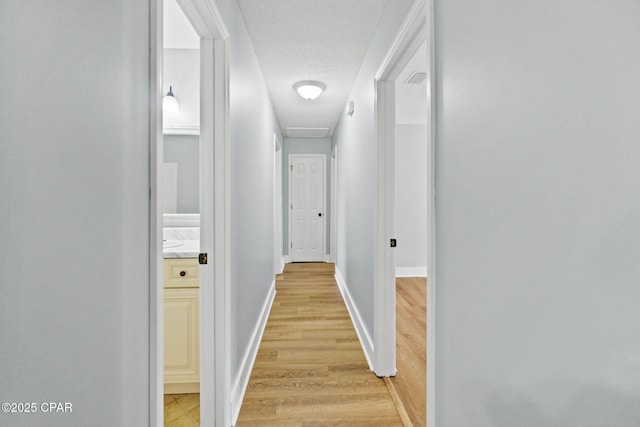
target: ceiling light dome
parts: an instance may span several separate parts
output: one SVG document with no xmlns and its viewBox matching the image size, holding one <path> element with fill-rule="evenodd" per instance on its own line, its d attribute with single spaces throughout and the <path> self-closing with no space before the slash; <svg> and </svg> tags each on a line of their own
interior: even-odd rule
<svg viewBox="0 0 640 427">
<path fill-rule="evenodd" d="M 300 81 L 294 84 L 293 87 L 298 93 L 301 97 L 307 100 L 311 100 L 315 99 L 326 89 L 326 85 L 324 83 L 317 81 L 306 80 L 304 81 Z"/>
</svg>

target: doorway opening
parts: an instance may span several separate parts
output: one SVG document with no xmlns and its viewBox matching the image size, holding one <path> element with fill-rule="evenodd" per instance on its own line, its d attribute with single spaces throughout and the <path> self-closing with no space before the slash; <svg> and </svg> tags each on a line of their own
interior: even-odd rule
<svg viewBox="0 0 640 427">
<path fill-rule="evenodd" d="M 175 301 L 166 314 L 183 320 L 183 325 L 191 327 L 192 335 L 187 339 L 177 339 L 190 347 L 181 357 L 190 365 L 199 360 L 199 417 L 203 425 L 230 425 L 229 338 L 229 249 L 230 245 L 229 204 L 229 102 L 228 98 L 229 76 L 229 34 L 215 2 L 202 0 L 156 0 L 151 2 L 151 45 L 150 184 L 150 396 L 150 425 L 160 426 L 164 424 L 165 360 L 165 325 L 175 329 L 177 323 L 165 315 L 165 283 L 175 278 L 178 287 L 187 278 L 200 285 L 199 292 L 191 291 L 190 300 Z M 163 240 L 165 193 L 169 194 L 163 179 L 164 160 L 163 127 L 168 127 L 168 133 L 183 133 L 199 134 L 199 242 L 194 252 L 196 258 L 188 265 L 167 268 L 164 258 L 164 250 L 177 250 L 179 245 L 164 249 Z M 177 119 L 172 127 L 163 115 L 162 101 L 168 81 L 163 81 L 164 37 L 164 19 L 166 11 L 175 7 L 181 11 L 195 33 L 199 47 L 199 126 L 182 123 Z M 172 94 L 179 99 L 177 86 Z"/>
<path fill-rule="evenodd" d="M 391 377 L 396 375 L 396 280 L 398 248 L 403 244 L 403 240 L 397 239 L 396 220 L 396 152 L 398 116 L 401 112 L 396 103 L 401 90 L 398 85 L 403 72 L 417 55 L 426 61 L 420 72 L 406 77 L 407 81 L 418 81 L 424 79 L 423 103 L 426 129 L 422 129 L 422 153 L 427 172 L 417 190 L 423 194 L 415 194 L 416 202 L 426 202 L 426 236 L 425 253 L 422 262 L 412 266 L 411 275 L 421 275 L 416 269 L 422 269 L 425 265 L 429 276 L 426 295 L 426 424 L 432 426 L 435 422 L 434 370 L 435 340 L 435 293 L 436 287 L 435 254 L 434 139 L 433 119 L 434 105 L 432 94 L 434 72 L 433 23 L 433 0 L 422 0 L 414 3 L 398 33 L 375 79 L 377 148 L 377 195 L 375 211 L 374 270 L 374 372 L 381 377 Z M 413 195 L 415 189 L 405 189 Z"/>
<path fill-rule="evenodd" d="M 396 322 L 396 376 L 385 379 L 390 389 L 398 395 L 407 416 L 413 425 L 426 425 L 426 306 L 427 266 L 427 183 L 428 179 L 427 146 L 426 46 L 422 45 L 401 72 L 395 82 L 395 98 L 396 102 L 394 154 L 395 234 L 398 244 L 395 250 Z"/>
<path fill-rule="evenodd" d="M 164 417 L 167 422 L 178 420 L 185 422 L 199 420 L 200 366 L 199 349 L 200 313 L 199 304 L 200 296 L 198 255 L 200 251 L 200 193 L 199 156 L 200 82 L 200 38 L 175 0 L 163 0 L 163 29 L 163 104 L 162 189 L 163 281 L 163 371 Z"/>
</svg>

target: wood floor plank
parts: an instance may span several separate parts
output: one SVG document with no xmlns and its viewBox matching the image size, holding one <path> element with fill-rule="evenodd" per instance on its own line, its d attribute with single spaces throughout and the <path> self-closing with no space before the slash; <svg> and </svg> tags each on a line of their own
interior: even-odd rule
<svg viewBox="0 0 640 427">
<path fill-rule="evenodd" d="M 383 380 L 375 376 L 369 369 L 354 329 L 333 277 L 333 265 L 322 263 L 287 264 L 284 273 L 276 278 L 276 296 L 241 409 L 237 426 L 402 426 L 402 422 Z"/>
<path fill-rule="evenodd" d="M 417 427 L 426 425 L 426 290 L 427 283 L 425 278 L 396 278 L 397 291 L 396 296 L 396 313 L 397 369 L 398 373 L 391 380 L 413 425 Z"/>
</svg>

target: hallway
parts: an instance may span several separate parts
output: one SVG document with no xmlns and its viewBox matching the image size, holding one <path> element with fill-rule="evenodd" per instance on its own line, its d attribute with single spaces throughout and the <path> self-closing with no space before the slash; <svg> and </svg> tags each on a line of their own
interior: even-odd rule
<svg viewBox="0 0 640 427">
<path fill-rule="evenodd" d="M 402 426 L 402 422 L 383 380 L 376 377 L 369 369 L 347 311 L 333 276 L 334 264 L 314 263 L 288 264 L 283 274 L 277 277 L 276 288 L 277 292 L 236 426 L 269 425 L 306 426 L 310 425 L 389 426 Z"/>
</svg>

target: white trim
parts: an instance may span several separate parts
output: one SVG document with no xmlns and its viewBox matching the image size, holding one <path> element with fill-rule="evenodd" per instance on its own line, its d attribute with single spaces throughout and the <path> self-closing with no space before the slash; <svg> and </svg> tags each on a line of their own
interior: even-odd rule
<svg viewBox="0 0 640 427">
<path fill-rule="evenodd" d="M 395 248 L 390 247 L 390 240 L 395 238 L 395 196 L 394 192 L 395 164 L 395 81 L 375 81 L 376 103 L 377 158 L 376 201 L 374 213 L 375 236 L 374 243 L 374 366 L 376 374 L 381 377 L 394 376 L 396 371 L 396 321 L 395 302 L 396 298 L 395 275 Z"/>
<path fill-rule="evenodd" d="M 180 127 L 163 128 L 163 134 L 166 135 L 196 135 L 194 136 L 200 135 L 200 130 L 199 126 L 193 126 L 183 125 Z"/>
<path fill-rule="evenodd" d="M 416 266 L 414 267 L 396 267 L 395 272 L 395 277 L 427 277 L 427 266 Z"/>
<path fill-rule="evenodd" d="M 348 290 L 347 285 L 340 271 L 336 266 L 334 276 L 341 294 L 346 306 L 360 342 L 368 364 L 371 371 L 374 371 L 372 363 L 374 352 L 374 345 L 370 335 L 367 331 L 365 324 L 361 317 L 356 305 Z"/>
<path fill-rule="evenodd" d="M 213 268 L 214 278 L 212 285 L 214 292 L 210 299 L 214 306 L 211 319 L 214 329 L 203 329 L 203 333 L 209 332 L 214 342 L 213 354 L 210 350 L 208 355 L 202 354 L 202 357 L 209 357 L 215 361 L 215 370 L 210 372 L 210 376 L 206 381 L 215 381 L 213 394 L 209 389 L 204 395 L 201 384 L 201 420 L 215 420 L 215 425 L 229 426 L 231 417 L 230 382 L 231 369 L 230 364 L 230 322 L 231 244 L 231 168 L 230 164 L 231 152 L 230 146 L 229 101 L 229 83 L 230 41 L 217 39 L 209 42 L 213 48 L 214 57 L 211 65 L 215 68 L 213 85 L 214 105 L 213 131 L 214 135 L 214 152 L 213 156 L 215 176 L 213 180 L 213 192 L 209 192 L 209 200 L 214 210 L 213 250 L 214 258 Z M 203 418 L 202 402 L 212 402 L 215 398 L 215 407 L 209 403 L 207 418 Z M 209 425 L 203 421 L 202 425 Z"/>
<path fill-rule="evenodd" d="M 395 81 L 399 75 L 412 58 L 427 37 L 426 17 L 427 7 L 426 2 L 434 0 L 415 0 L 396 35 L 392 44 L 375 77 L 375 81 Z"/>
<path fill-rule="evenodd" d="M 390 336 L 395 333 L 395 303 L 385 298 L 392 285 L 395 290 L 395 279 L 390 276 L 389 271 L 390 267 L 396 268 L 389 260 L 393 258 L 393 254 L 382 249 L 388 244 L 389 232 L 394 229 L 392 221 L 394 212 L 388 208 L 393 205 L 393 182 L 393 159 L 395 119 L 395 96 L 392 84 L 426 39 L 426 53 L 428 65 L 427 100 L 429 133 L 427 137 L 428 153 L 428 192 L 427 197 L 428 233 L 428 251 L 427 268 L 429 275 L 427 293 L 427 427 L 434 427 L 436 418 L 435 393 L 435 365 L 436 343 L 435 331 L 436 301 L 436 293 L 435 176 L 434 86 L 435 66 L 434 25 L 434 0 L 415 0 L 396 36 L 375 78 L 375 103 L 378 152 L 377 190 L 374 243 L 374 319 L 376 362 L 383 364 L 378 368 L 382 371 L 390 367 L 391 359 L 395 359 L 395 338 L 391 341 Z"/>
<path fill-rule="evenodd" d="M 435 26 L 434 5 L 434 0 L 426 0 L 427 4 L 426 10 L 428 78 L 427 83 L 427 96 L 429 101 L 427 105 L 429 134 L 427 143 L 428 151 L 428 167 L 427 214 L 428 215 L 427 270 L 429 275 L 427 289 L 427 400 L 427 427 L 436 427 L 436 421 L 436 331 L 436 258 L 436 186 L 436 138 L 435 128 L 436 124 L 435 115 L 435 79 L 436 79 L 434 30 Z"/>
<path fill-rule="evenodd" d="M 220 12 L 216 0 L 176 0 L 179 5 L 187 17 L 196 32 L 201 39 L 216 40 L 227 40 L 230 36 L 221 13 Z"/>
<path fill-rule="evenodd" d="M 322 158 L 323 161 L 322 170 L 323 177 L 322 182 L 323 191 L 322 192 L 322 204 L 323 220 L 321 256 L 321 259 L 316 262 L 322 262 L 325 260 L 326 242 L 326 190 L 326 181 L 327 177 L 326 166 L 326 154 L 312 154 L 290 153 L 288 156 L 287 172 L 288 180 L 288 198 L 289 206 L 291 206 L 292 201 L 292 190 L 291 167 L 293 158 Z M 292 228 L 293 230 L 291 217 L 292 215 L 292 211 L 289 207 L 288 212 L 288 240 L 287 245 L 289 254 L 288 255 L 289 259 L 292 259 Z M 306 263 L 306 260 L 300 260 Z"/>
<path fill-rule="evenodd" d="M 201 252 L 210 254 L 209 263 L 200 267 L 200 355 L 201 365 L 200 416 L 202 424 L 228 426 L 231 421 L 230 349 L 230 169 L 229 98 L 229 34 L 216 2 L 212 0 L 176 0 L 201 39 L 200 54 L 200 126 L 201 180 L 200 184 L 201 234 L 200 240 Z"/>
<path fill-rule="evenodd" d="M 332 150 L 330 161 L 330 198 L 331 202 L 330 215 L 330 262 L 335 264 L 337 261 L 337 190 L 337 146 L 334 146 Z"/>
<path fill-rule="evenodd" d="M 163 58 L 163 0 L 151 0 L 150 5 L 150 82 L 149 159 L 150 209 L 149 228 L 149 372 L 149 425 L 156 427 L 164 426 L 164 329 L 163 308 L 164 302 L 162 237 L 162 180 L 163 146 L 162 121 L 162 99 L 163 93 L 162 80 Z"/>
<path fill-rule="evenodd" d="M 278 136 L 274 131 L 273 135 L 274 149 L 273 159 L 274 173 L 274 249 L 273 253 L 274 265 L 274 274 L 280 274 L 282 271 L 282 266 L 283 248 L 284 244 L 283 239 L 283 212 L 282 169 L 283 153 L 282 144 Z"/>
<path fill-rule="evenodd" d="M 286 264 L 290 264 L 292 262 L 289 255 L 284 255 L 283 258 L 283 263 Z M 284 266 L 283 264 L 283 268 L 284 270 Z"/>
<path fill-rule="evenodd" d="M 216 261 L 215 256 L 215 221 L 216 210 L 210 194 L 214 192 L 215 185 L 216 167 L 214 160 L 214 134 L 211 114 L 207 117 L 201 117 L 202 122 L 200 144 L 200 207 L 202 215 L 200 233 L 200 249 L 201 253 L 213 254 L 210 258 L 211 264 L 200 266 L 200 351 L 201 369 L 201 420 L 215 420 L 215 410 L 217 403 L 215 397 L 217 388 L 208 378 L 215 378 L 216 367 L 207 361 L 215 360 L 216 344 L 211 338 L 211 333 L 216 327 L 215 309 L 215 270 L 211 271 L 211 265 L 215 265 Z M 213 78 L 205 82 L 202 78 L 205 74 L 204 70 L 214 68 L 213 41 L 201 39 L 201 110 L 213 111 Z"/>
<path fill-rule="evenodd" d="M 232 425 L 236 424 L 247 388 L 251 374 L 268 320 L 269 315 L 276 295 L 276 282 L 274 280 L 270 288 L 256 325 L 250 340 L 250 343 L 239 367 L 239 374 L 233 386 L 231 394 L 232 420 Z"/>
<path fill-rule="evenodd" d="M 324 257 L 323 261 L 326 263 L 330 263 L 332 262 L 331 257 L 331 255 L 329 254 L 325 254 Z"/>
</svg>

